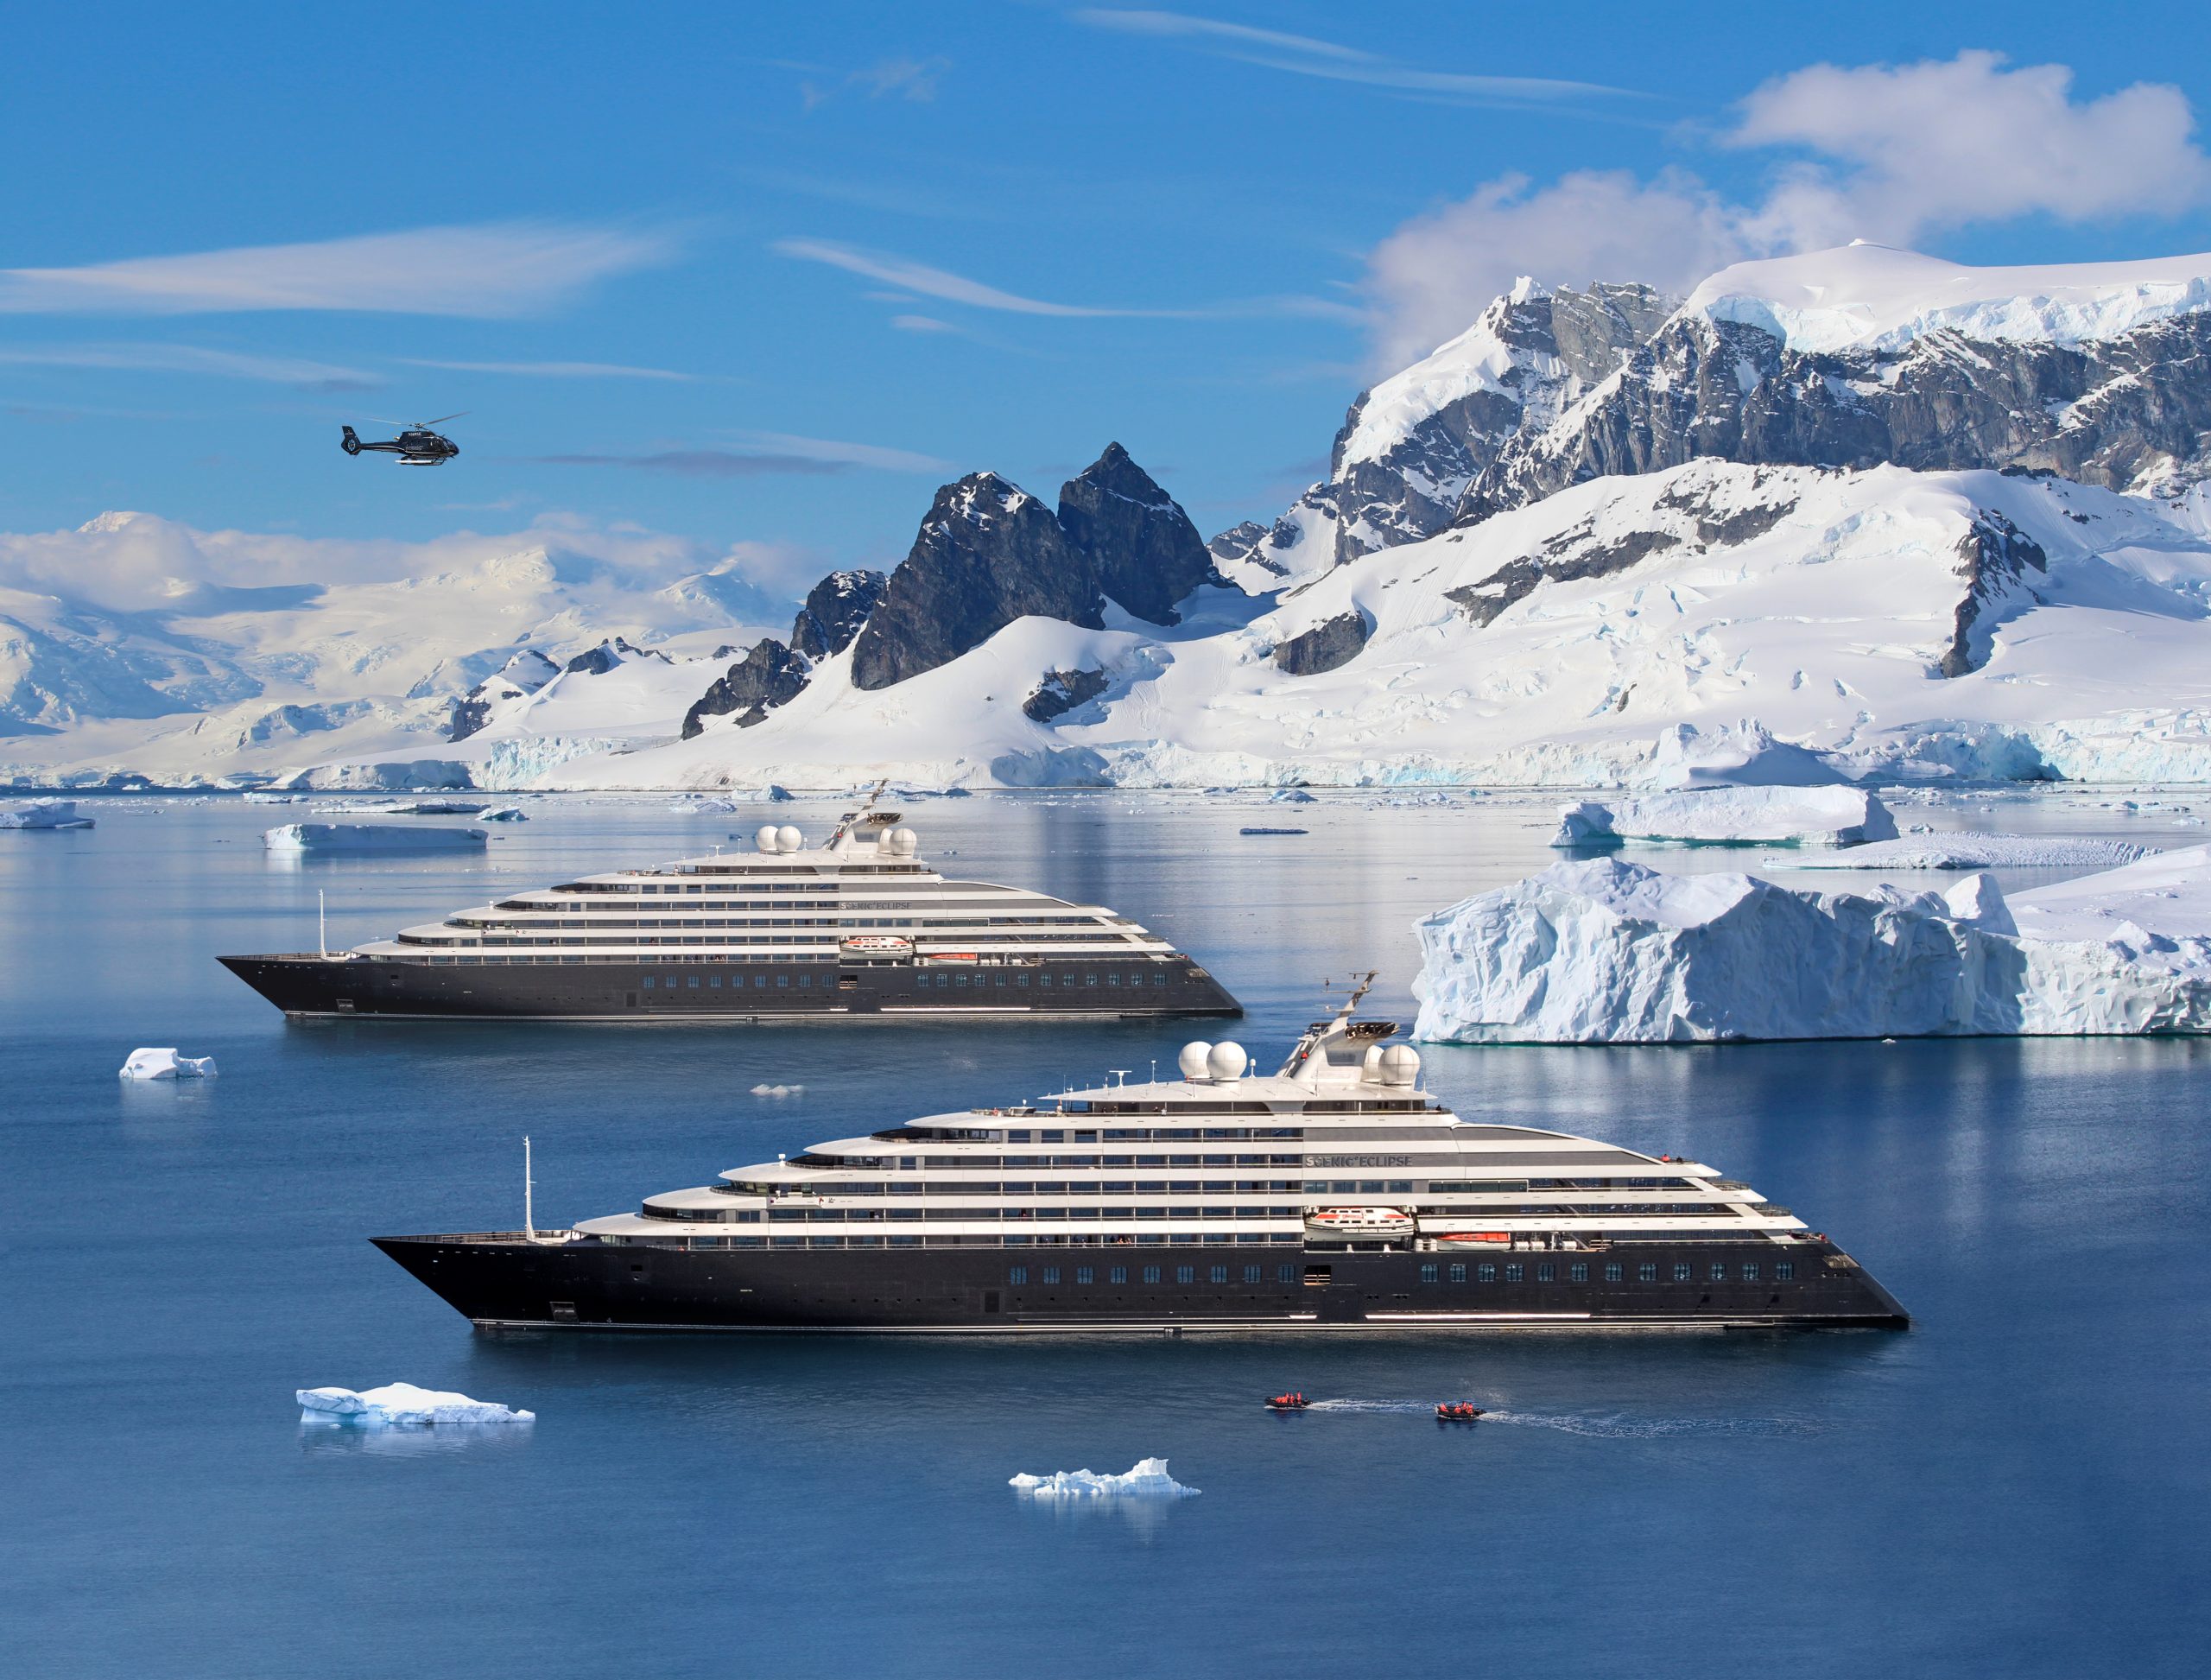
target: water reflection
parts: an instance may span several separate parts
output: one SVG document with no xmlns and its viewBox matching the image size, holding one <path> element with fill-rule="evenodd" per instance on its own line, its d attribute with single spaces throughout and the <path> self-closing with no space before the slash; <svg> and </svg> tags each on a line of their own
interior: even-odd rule
<svg viewBox="0 0 2211 1680">
<path fill-rule="evenodd" d="M 360 1425 L 335 1421 L 318 1421 L 303 1416 L 299 1425 L 299 1442 L 303 1455 L 416 1460 L 463 1455 L 486 1456 L 515 1451 L 527 1446 L 534 1432 L 533 1423 L 512 1422 L 491 1424 Z"/>
</svg>

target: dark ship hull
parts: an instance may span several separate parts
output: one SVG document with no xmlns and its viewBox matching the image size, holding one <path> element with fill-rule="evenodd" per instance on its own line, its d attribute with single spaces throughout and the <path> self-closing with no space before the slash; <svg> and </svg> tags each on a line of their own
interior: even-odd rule
<svg viewBox="0 0 2211 1680">
<path fill-rule="evenodd" d="M 1908 1328 L 1908 1315 L 1878 1283 L 1827 1240 L 1640 1242 L 1575 1250 L 1496 1251 L 1487 1255 L 1430 1251 L 1353 1252 L 1270 1245 L 1006 1248 L 938 1246 L 797 1249 L 538 1241 L 505 1233 L 377 1238 L 377 1246 L 479 1328 L 681 1332 L 706 1330 L 1002 1334 L 1194 1331 L 1682 1328 Z"/>
<path fill-rule="evenodd" d="M 1074 959 L 1002 964 L 522 963 L 453 964 L 289 954 L 220 957 L 219 960 L 286 1014 L 296 1017 L 497 1019 L 747 1021 L 801 1018 L 1054 1017 L 1154 1018 L 1241 1015 L 1242 1006 L 1204 969 L 1185 960 L 1159 963 Z"/>
</svg>

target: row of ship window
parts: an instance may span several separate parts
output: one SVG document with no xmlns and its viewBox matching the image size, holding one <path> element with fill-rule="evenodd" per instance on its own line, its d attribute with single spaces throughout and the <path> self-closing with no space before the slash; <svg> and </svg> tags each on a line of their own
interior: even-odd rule
<svg viewBox="0 0 2211 1680">
<path fill-rule="evenodd" d="M 1728 1263 L 1715 1261 L 1708 1264 L 1707 1281 L 1720 1284 L 1736 1277 L 1747 1284 L 1762 1281 L 1760 1262 L 1740 1262 L 1732 1274 Z M 1105 1268 L 1073 1266 L 1073 1281 L 1079 1285 L 1093 1284 L 1098 1270 L 1105 1270 L 1110 1284 L 1127 1284 L 1131 1268 L 1118 1265 Z M 1476 1283 L 1498 1283 L 1499 1265 L 1481 1262 L 1473 1267 Z M 1638 1282 L 1661 1282 L 1662 1262 L 1637 1265 Z M 1590 1282 L 1590 1263 L 1575 1261 L 1568 1265 L 1568 1282 Z M 1695 1265 L 1678 1261 L 1671 1265 L 1671 1282 L 1695 1282 Z M 1172 1267 L 1175 1283 L 1186 1285 L 1197 1281 L 1198 1266 L 1186 1265 Z M 1169 1267 L 1154 1265 L 1139 1267 L 1143 1284 L 1160 1284 Z M 1625 1282 L 1625 1262 L 1606 1262 L 1602 1268 L 1603 1282 Z M 1230 1282 L 1232 1267 L 1216 1264 L 1207 1268 L 1208 1283 L 1220 1284 Z M 1264 1268 L 1255 1264 L 1241 1267 L 1241 1281 L 1248 1285 L 1262 1283 Z M 1774 1282 L 1794 1281 L 1794 1262 L 1783 1261 L 1771 1267 Z M 1009 1283 L 1023 1286 L 1030 1281 L 1031 1267 L 1016 1265 L 1009 1269 Z M 1539 1263 L 1536 1267 L 1536 1282 L 1556 1282 L 1556 1263 Z M 1521 1263 L 1503 1265 L 1503 1282 L 1523 1283 L 1525 1268 Z M 1036 1267 L 1042 1284 L 1061 1284 L 1061 1266 Z M 1287 1284 L 1297 1281 L 1298 1269 L 1291 1265 L 1275 1267 L 1276 1282 Z M 1468 1282 L 1467 1264 L 1450 1264 L 1448 1268 L 1449 1283 Z M 1441 1265 L 1422 1265 L 1421 1283 L 1438 1284 Z"/>
<path fill-rule="evenodd" d="M 888 928 L 968 931 L 991 929 L 1036 927 L 1096 927 L 1103 925 L 1095 916 L 1042 915 L 989 917 L 866 917 L 850 915 L 836 917 L 814 917 L 779 914 L 771 917 L 713 918 L 687 915 L 678 917 L 625 917 L 565 916 L 558 919 L 532 919 L 513 915 L 490 918 L 459 916 L 447 918 L 443 926 L 523 929 L 733 927 L 831 927 L 857 929 Z M 731 910 L 751 908 L 788 911 L 810 909 L 837 910 L 836 904 L 758 906 L 703 904 L 698 910 Z"/>
<path fill-rule="evenodd" d="M 1006 972 L 962 969 L 922 969 L 915 975 L 919 986 L 943 988 L 995 986 L 1029 988 L 1033 978 L 1028 972 L 1016 972 L 1010 979 Z M 723 987 L 725 979 L 719 973 L 656 976 L 647 973 L 639 980 L 640 990 L 713 989 Z M 1109 986 L 1165 986 L 1168 977 L 1165 967 L 1157 967 L 1146 975 L 1108 972 L 1101 977 Z M 1034 985 L 1042 987 L 1053 987 L 1056 979 L 1050 972 L 1034 975 Z M 751 983 L 755 988 L 766 989 L 771 976 L 763 973 L 751 975 Z M 1093 970 L 1081 976 L 1081 984 L 1093 987 L 1100 984 L 1101 975 Z M 793 983 L 790 974 L 777 973 L 772 977 L 776 986 L 788 987 Z M 796 984 L 803 988 L 814 984 L 814 975 L 801 972 L 796 977 Z M 1077 984 L 1076 975 L 1057 976 L 1058 983 L 1072 987 Z M 744 976 L 731 976 L 727 983 L 734 987 L 744 985 Z M 823 984 L 829 984 L 829 976 L 823 975 Z"/>
</svg>

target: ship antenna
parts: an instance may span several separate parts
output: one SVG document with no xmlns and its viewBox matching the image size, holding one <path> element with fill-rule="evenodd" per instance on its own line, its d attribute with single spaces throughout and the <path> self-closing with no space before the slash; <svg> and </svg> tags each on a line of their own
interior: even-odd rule
<svg viewBox="0 0 2211 1680">
<path fill-rule="evenodd" d="M 318 889 L 318 900 L 319 954 L 322 959 L 327 960 L 326 891 L 322 889 Z"/>
<path fill-rule="evenodd" d="M 1125 1086 L 1125 1081 L 1130 1069 L 1109 1068 L 1108 1072 L 1116 1075 L 1118 1089 Z"/>
<path fill-rule="evenodd" d="M 531 1144 L 528 1134 L 524 1136 L 525 1173 L 524 1185 L 525 1199 L 525 1236 L 527 1240 L 535 1241 L 533 1189 L 534 1186 L 531 1172 Z"/>
</svg>

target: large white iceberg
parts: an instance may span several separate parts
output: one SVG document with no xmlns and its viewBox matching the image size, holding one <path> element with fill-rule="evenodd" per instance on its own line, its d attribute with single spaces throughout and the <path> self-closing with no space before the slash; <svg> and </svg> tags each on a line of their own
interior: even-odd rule
<svg viewBox="0 0 2211 1680">
<path fill-rule="evenodd" d="M 1892 816 L 1877 796 L 1861 789 L 1847 786 L 1726 786 L 1623 796 L 1563 808 L 1553 846 L 1601 845 L 1630 840 L 1690 844 L 1769 844 L 1843 846 L 1894 839 L 1898 833 Z"/>
<path fill-rule="evenodd" d="M 1163 1456 L 1143 1458 L 1127 1473 L 1099 1474 L 1086 1469 L 1057 1472 L 1047 1476 L 1022 1474 L 1010 1478 L 1009 1485 L 1028 1497 L 1046 1500 L 1138 1496 L 1175 1498 L 1192 1496 L 1201 1491 L 1176 1482 L 1169 1475 Z"/>
<path fill-rule="evenodd" d="M 1726 727 L 1703 731 L 1690 724 L 1675 725 L 1658 738 L 1650 758 L 1633 779 L 1638 786 L 1656 790 L 1676 790 L 1729 786 L 1774 786 L 1802 787 L 1839 784 L 1847 779 L 1812 751 L 1777 740 L 1757 720 L 1745 720 Z"/>
<path fill-rule="evenodd" d="M 74 801 L 41 800 L 17 809 L 0 812 L 0 829 L 83 829 L 95 827 L 94 819 L 79 815 Z"/>
<path fill-rule="evenodd" d="M 370 1427 L 449 1423 L 534 1423 L 535 1414 L 493 1403 L 477 1401 L 458 1392 L 426 1390 L 407 1383 L 395 1383 L 362 1392 L 333 1386 L 295 1391 L 303 1422 L 348 1424 Z"/>
<path fill-rule="evenodd" d="M 264 843 L 268 851 L 314 855 L 345 853 L 433 853 L 480 850 L 486 846 L 487 834 L 481 828 L 436 828 L 360 824 L 293 823 L 271 828 L 265 832 Z"/>
<path fill-rule="evenodd" d="M 214 1076 L 217 1071 L 214 1057 L 182 1057 L 174 1047 L 161 1048 L 141 1048 L 133 1050 L 117 1072 L 122 1079 L 146 1081 Z"/>
<path fill-rule="evenodd" d="M 1511 886 L 1469 898 L 1417 924 L 1424 956 L 1416 1037 L 1461 1043 L 1619 1043 L 1954 1035 L 2080 1035 L 2211 1031 L 2211 848 L 2195 846 L 2017 897 L 2007 904 L 1992 877 L 1974 873 L 1941 894 L 1879 886 L 1867 892 L 1803 892 L 1745 874 L 1669 875 L 1614 859 L 1560 864 Z"/>
</svg>

